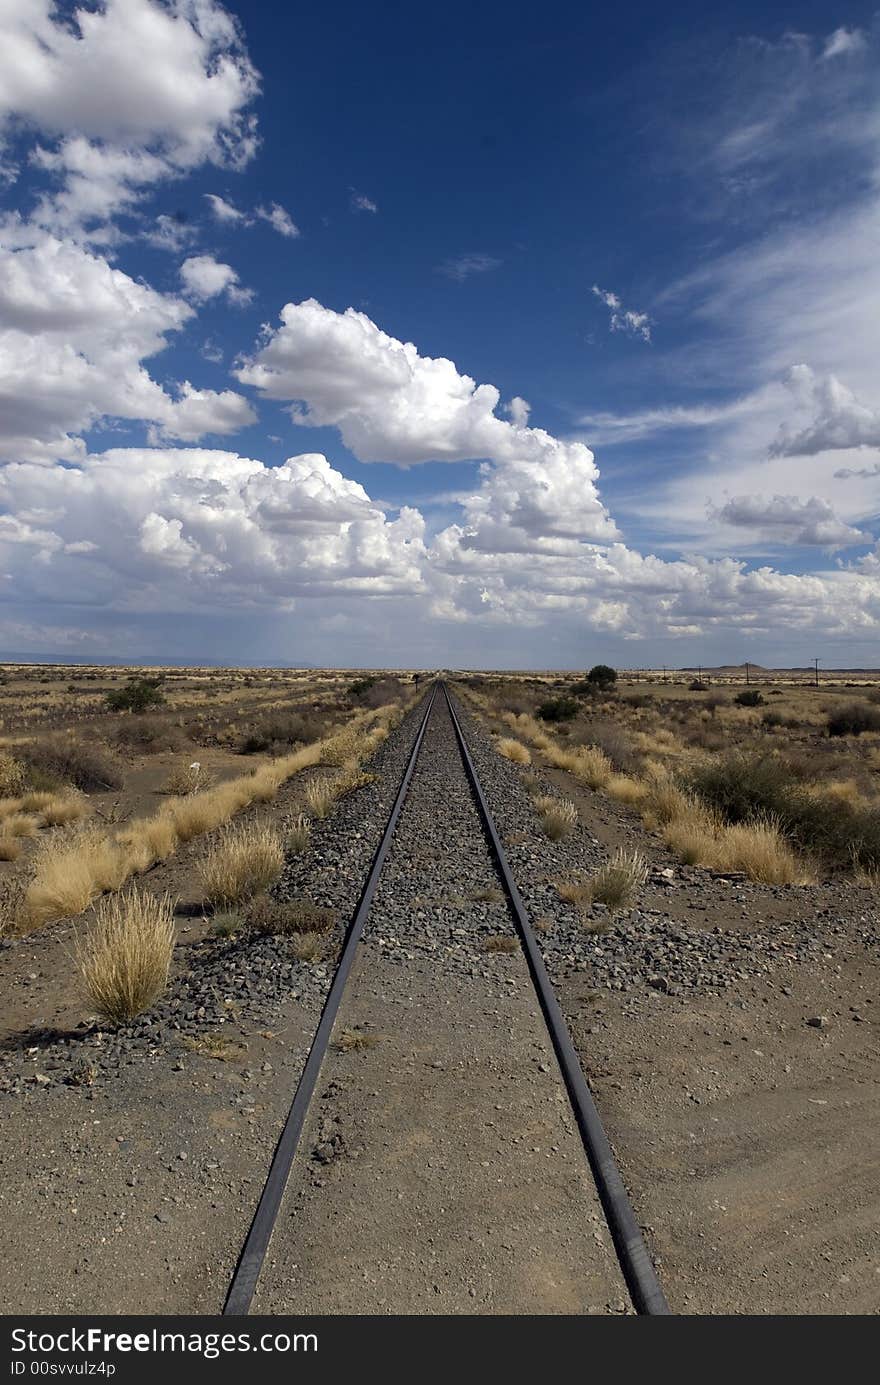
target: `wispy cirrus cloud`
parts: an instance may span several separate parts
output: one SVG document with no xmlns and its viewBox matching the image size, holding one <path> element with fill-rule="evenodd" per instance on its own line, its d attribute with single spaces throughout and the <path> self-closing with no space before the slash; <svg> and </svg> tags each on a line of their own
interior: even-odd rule
<svg viewBox="0 0 880 1385">
<path fill-rule="evenodd" d="M 436 272 L 456 282 L 463 282 L 474 275 L 484 274 L 500 267 L 503 261 L 499 258 L 485 253 L 470 253 L 445 260 L 436 266 Z"/>
<path fill-rule="evenodd" d="M 647 342 L 651 341 L 652 321 L 647 313 L 624 308 L 621 299 L 615 292 L 603 289 L 593 283 L 591 291 L 609 310 L 610 315 L 609 322 L 610 330 L 638 337 Z"/>
</svg>

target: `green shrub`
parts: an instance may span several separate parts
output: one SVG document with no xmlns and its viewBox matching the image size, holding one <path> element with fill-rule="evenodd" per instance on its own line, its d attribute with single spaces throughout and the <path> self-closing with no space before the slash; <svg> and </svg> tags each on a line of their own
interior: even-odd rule
<svg viewBox="0 0 880 1385">
<path fill-rule="evenodd" d="M 764 699 L 762 693 L 757 689 L 746 689 L 735 695 L 734 701 L 737 705 L 745 707 L 756 707 L 764 705 Z"/>
<path fill-rule="evenodd" d="M 730 824 L 753 822 L 771 817 L 777 821 L 781 830 L 800 847 L 830 867 L 843 868 L 855 866 L 873 870 L 880 866 L 880 812 L 875 808 L 856 807 L 838 799 L 811 794 L 803 783 L 797 781 L 791 767 L 776 757 L 736 752 L 692 772 L 686 781 L 686 787 Z"/>
<path fill-rule="evenodd" d="M 687 787 L 711 808 L 718 812 L 726 822 L 734 824 L 748 821 L 759 816 L 776 815 L 782 819 L 790 795 L 794 788 L 794 781 L 789 767 L 775 757 L 737 751 L 694 769 L 688 778 Z"/>
<path fill-rule="evenodd" d="M 354 681 L 350 686 L 348 690 L 349 697 L 359 701 L 377 682 L 377 678 L 368 676 Z"/>
<path fill-rule="evenodd" d="M 704 692 L 708 691 L 708 684 L 699 679 L 693 679 L 688 686 L 688 690 L 695 692 Z"/>
<path fill-rule="evenodd" d="M 592 667 L 587 676 L 587 681 L 594 686 L 607 690 L 613 687 L 617 680 L 617 671 L 610 666 L 601 664 Z"/>
<path fill-rule="evenodd" d="M 880 709 L 867 704 L 852 703 L 835 710 L 828 718 L 827 727 L 829 736 L 859 735 L 865 732 L 880 731 Z"/>
<path fill-rule="evenodd" d="M 162 680 L 157 678 L 132 678 L 123 688 L 112 690 L 105 695 L 107 704 L 111 711 L 130 711 L 134 713 L 141 713 L 149 709 L 163 704 L 165 700 L 159 686 Z"/>
<path fill-rule="evenodd" d="M 571 719 L 578 713 L 578 702 L 574 699 L 567 696 L 548 700 L 540 704 L 537 709 L 537 714 L 540 719 L 546 722 L 563 722 Z"/>
</svg>

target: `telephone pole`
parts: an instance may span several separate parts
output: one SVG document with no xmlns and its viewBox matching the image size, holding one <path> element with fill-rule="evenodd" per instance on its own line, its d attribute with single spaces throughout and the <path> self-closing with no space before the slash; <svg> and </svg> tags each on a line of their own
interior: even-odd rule
<svg viewBox="0 0 880 1385">
<path fill-rule="evenodd" d="M 746 685 L 749 686 L 750 684 L 750 668 L 749 661 L 746 661 L 745 665 L 746 681 Z"/>
<path fill-rule="evenodd" d="M 815 677 L 815 685 L 817 688 L 820 686 L 819 681 L 819 673 L 818 669 L 819 659 L 818 657 L 814 657 L 812 661 L 814 663 Z"/>
</svg>

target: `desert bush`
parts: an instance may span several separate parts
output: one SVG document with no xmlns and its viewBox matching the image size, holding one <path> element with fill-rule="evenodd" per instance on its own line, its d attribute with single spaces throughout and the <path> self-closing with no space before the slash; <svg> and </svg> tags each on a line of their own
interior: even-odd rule
<svg viewBox="0 0 880 1385">
<path fill-rule="evenodd" d="M 161 678 L 140 678 L 131 678 L 121 689 L 113 689 L 106 694 L 106 703 L 111 711 L 127 711 L 135 713 L 141 713 L 163 704 L 165 700 L 160 688 Z"/>
<path fill-rule="evenodd" d="M 617 683 L 617 673 L 615 669 L 605 664 L 598 664 L 591 668 L 587 676 L 587 682 L 603 690 L 610 690 Z"/>
<path fill-rule="evenodd" d="M 22 845 L 19 837 L 0 834 L 0 861 L 12 862 L 18 859 L 22 851 Z"/>
<path fill-rule="evenodd" d="M 833 711 L 829 716 L 827 722 L 827 729 L 829 736 L 836 737 L 847 735 L 857 736 L 863 733 L 880 731 L 880 708 L 866 704 L 850 703 Z"/>
<path fill-rule="evenodd" d="M 86 743 L 75 738 L 58 734 L 47 736 L 23 749 L 23 757 L 27 766 L 52 780 L 70 784 L 87 793 L 118 789 L 124 786 L 124 776 L 121 765 L 105 748 L 95 742 Z"/>
<path fill-rule="evenodd" d="M 750 688 L 741 691 L 735 695 L 734 700 L 736 705 L 744 707 L 756 707 L 764 705 L 765 700 L 762 693 L 757 689 Z"/>
<path fill-rule="evenodd" d="M 688 685 L 688 690 L 694 692 L 707 692 L 709 685 L 700 679 L 693 679 Z"/>
<path fill-rule="evenodd" d="M 180 728 L 163 717 L 131 716 L 113 728 L 112 736 L 116 743 L 128 750 L 144 754 L 156 753 L 166 751 L 179 751 L 184 748 L 187 739 Z"/>
<path fill-rule="evenodd" d="M 87 1000 L 95 1012 L 110 1023 L 119 1024 L 132 1019 L 148 1008 L 161 996 L 167 985 L 175 938 L 172 901 L 168 895 L 160 899 L 132 888 L 128 893 L 101 901 L 96 908 L 95 921 L 84 937 L 77 940 L 76 961 Z"/>
<path fill-rule="evenodd" d="M 198 761 L 177 765 L 172 769 L 164 786 L 164 792 L 176 795 L 184 796 L 202 791 L 210 787 L 213 779 L 212 773 Z"/>
<path fill-rule="evenodd" d="M 503 737 L 496 742 L 496 749 L 501 755 L 515 763 L 526 765 L 531 764 L 531 755 L 527 747 L 515 739 Z"/>
<path fill-rule="evenodd" d="M 279 711 L 268 714 L 262 718 L 242 737 L 239 748 L 242 754 L 265 752 L 271 748 L 310 742 L 320 739 L 323 727 L 316 717 L 293 711 Z"/>
<path fill-rule="evenodd" d="M 768 729 L 775 729 L 784 725 L 784 719 L 781 714 L 770 709 L 761 716 L 761 725 Z"/>
<path fill-rule="evenodd" d="M 777 831 L 826 864 L 837 868 L 854 866 L 869 870 L 880 863 L 880 810 L 843 799 L 838 795 L 812 791 L 810 786 L 795 779 L 791 766 L 777 756 L 763 757 L 737 752 L 714 764 L 702 766 L 689 777 L 694 793 L 714 808 L 726 823 L 751 825 L 770 822 Z"/>
<path fill-rule="evenodd" d="M 688 788 L 728 823 L 738 823 L 769 814 L 784 822 L 793 787 L 791 772 L 786 763 L 776 756 L 751 754 L 747 752 L 735 752 L 695 768 L 688 777 Z"/>
<path fill-rule="evenodd" d="M 549 699 L 541 703 L 537 709 L 537 717 L 546 722 L 564 722 L 572 719 L 578 713 L 578 703 L 574 698 L 564 697 Z"/>
<path fill-rule="evenodd" d="M 26 776 L 24 766 L 13 756 L 5 751 L 0 751 L 0 798 L 8 797 L 13 798 L 21 794 L 25 788 Z"/>
<path fill-rule="evenodd" d="M 647 866 L 643 857 L 637 852 L 627 852 L 619 847 L 607 863 L 598 870 L 590 882 L 591 901 L 605 904 L 612 913 L 631 906 L 638 891 L 644 884 L 647 877 Z"/>
<path fill-rule="evenodd" d="M 375 677 L 368 676 L 354 681 L 348 688 L 348 697 L 357 701 L 361 698 L 374 687 L 377 681 Z"/>
<path fill-rule="evenodd" d="M 615 721 L 599 718 L 593 718 L 586 723 L 580 734 L 586 742 L 602 751 L 609 761 L 614 770 L 624 774 L 631 774 L 638 768 L 639 760 L 625 731 Z"/>
<path fill-rule="evenodd" d="M 225 906 L 245 900 L 266 889 L 279 877 L 284 864 L 284 853 L 280 838 L 274 830 L 262 824 L 249 824 L 225 829 L 218 842 L 201 862 L 199 872 L 206 900 L 209 904 Z"/>
</svg>

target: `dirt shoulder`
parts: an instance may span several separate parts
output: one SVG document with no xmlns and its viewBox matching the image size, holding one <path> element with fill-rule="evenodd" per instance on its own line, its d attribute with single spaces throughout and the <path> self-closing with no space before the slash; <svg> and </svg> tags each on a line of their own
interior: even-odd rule
<svg viewBox="0 0 880 1385">
<path fill-rule="evenodd" d="M 581 825 L 566 844 L 542 842 L 520 772 L 492 751 L 477 717 L 467 719 L 493 811 L 508 841 L 515 876 L 534 916 L 546 921 L 539 940 L 674 1311 L 688 1313 L 876 1313 L 880 1307 L 880 1180 L 875 1133 L 880 1123 L 880 932 L 876 904 L 868 892 L 846 884 L 773 888 L 680 868 L 630 813 L 577 786 L 565 772 L 551 771 L 545 778 L 579 806 Z M 646 853 L 655 871 L 639 907 L 618 917 L 605 932 L 588 932 L 571 907 L 560 903 L 551 881 L 576 869 L 592 870 L 619 843 Z"/>
</svg>

